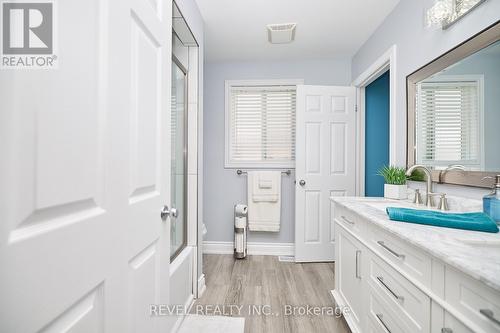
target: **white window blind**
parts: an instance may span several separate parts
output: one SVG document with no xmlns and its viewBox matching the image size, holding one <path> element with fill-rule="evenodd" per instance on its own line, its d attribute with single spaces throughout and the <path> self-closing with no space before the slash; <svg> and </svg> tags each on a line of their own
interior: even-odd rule
<svg viewBox="0 0 500 333">
<path fill-rule="evenodd" d="M 481 117 L 480 108 L 480 88 L 479 81 L 447 81 L 425 82 L 419 84 L 417 98 L 417 161 L 425 165 L 446 166 L 453 164 L 459 164 L 472 166 L 481 164 L 481 151 L 480 128 Z"/>
<path fill-rule="evenodd" d="M 295 132 L 296 86 L 228 86 L 228 113 L 227 129 L 226 166 L 257 167 L 262 166 L 293 167 L 295 156 Z"/>
</svg>

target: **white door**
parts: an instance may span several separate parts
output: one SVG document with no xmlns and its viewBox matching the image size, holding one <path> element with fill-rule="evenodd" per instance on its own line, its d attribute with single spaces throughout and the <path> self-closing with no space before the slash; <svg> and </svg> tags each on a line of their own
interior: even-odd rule
<svg viewBox="0 0 500 333">
<path fill-rule="evenodd" d="M 296 149 L 296 192 L 295 259 L 298 262 L 333 261 L 335 257 L 334 241 L 333 203 L 328 199 L 332 196 L 350 196 L 355 195 L 355 139 L 356 135 L 355 104 L 355 87 L 317 86 L 298 85 L 297 90 Z"/>
<path fill-rule="evenodd" d="M 57 37 L 59 42 L 59 68 L 54 70 L 0 70 L 0 332 L 168 332 L 167 320 L 150 318 L 150 304 L 161 303 L 168 304 L 169 286 L 169 222 L 160 220 L 160 208 L 170 200 L 170 134 L 171 3 L 147 0 L 70 0 L 56 2 Z"/>
</svg>

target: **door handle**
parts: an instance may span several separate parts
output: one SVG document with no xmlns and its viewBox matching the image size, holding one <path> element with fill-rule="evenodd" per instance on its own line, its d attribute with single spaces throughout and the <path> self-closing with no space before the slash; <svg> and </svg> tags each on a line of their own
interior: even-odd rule
<svg viewBox="0 0 500 333">
<path fill-rule="evenodd" d="M 300 180 L 299 183 L 300 186 L 305 186 L 306 184 L 305 180 Z"/>
<path fill-rule="evenodd" d="M 178 210 L 175 208 L 169 209 L 169 208 L 166 204 L 162 209 L 160 214 L 162 221 L 166 221 L 169 216 L 171 216 L 175 218 L 178 216 Z"/>
</svg>

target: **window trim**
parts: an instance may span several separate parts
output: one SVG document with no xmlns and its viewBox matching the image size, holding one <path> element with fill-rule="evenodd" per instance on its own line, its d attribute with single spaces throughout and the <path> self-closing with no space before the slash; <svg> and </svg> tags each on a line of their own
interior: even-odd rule
<svg viewBox="0 0 500 333">
<path fill-rule="evenodd" d="M 295 168 L 295 161 L 289 163 L 271 162 L 239 162 L 231 161 L 229 152 L 230 146 L 230 91 L 232 87 L 239 86 L 295 86 L 304 84 L 304 79 L 263 79 L 261 80 L 225 80 L 225 147 L 224 168 L 230 169 L 237 168 L 264 168 L 268 169 L 279 168 Z"/>
<path fill-rule="evenodd" d="M 470 168 L 482 170 L 484 169 L 485 160 L 484 137 L 482 134 L 484 130 L 484 74 L 451 74 L 449 75 L 440 75 L 432 78 L 424 79 L 425 82 L 466 82 L 474 82 L 477 84 L 478 92 L 478 101 L 479 105 L 478 109 L 479 139 L 479 158 L 477 163 L 465 163 L 460 161 L 442 161 L 442 163 L 437 163 L 433 161 L 425 160 L 420 161 L 420 163 L 424 163 L 438 169 L 446 167 L 452 164 L 460 164 Z M 416 91 L 420 90 L 419 84 L 417 83 Z M 417 140 L 415 137 L 415 147 L 417 151 Z M 415 159 L 416 163 L 419 163 L 418 159 L 416 154 Z M 448 162 L 449 162 L 447 166 L 442 164 Z M 414 109 L 417 113 L 418 110 Z"/>
</svg>

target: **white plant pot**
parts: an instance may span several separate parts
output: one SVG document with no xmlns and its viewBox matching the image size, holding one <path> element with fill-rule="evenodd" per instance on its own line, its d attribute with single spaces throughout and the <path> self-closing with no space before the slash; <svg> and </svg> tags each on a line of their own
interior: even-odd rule
<svg viewBox="0 0 500 333">
<path fill-rule="evenodd" d="M 407 191 L 407 185 L 399 185 L 385 184 L 384 187 L 384 196 L 385 198 L 401 200 L 406 199 L 408 198 Z"/>
</svg>

